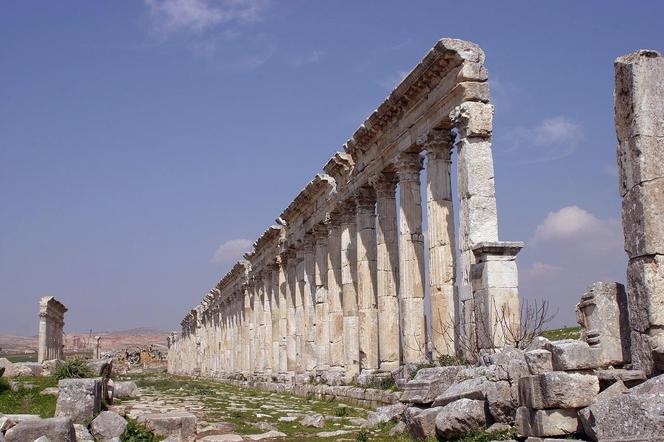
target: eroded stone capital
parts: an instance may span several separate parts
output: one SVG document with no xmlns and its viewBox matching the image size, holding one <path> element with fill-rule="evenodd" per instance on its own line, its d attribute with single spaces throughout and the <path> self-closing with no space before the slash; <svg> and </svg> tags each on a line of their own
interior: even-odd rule
<svg viewBox="0 0 664 442">
<path fill-rule="evenodd" d="M 405 152 L 400 154 L 395 165 L 397 170 L 397 174 L 400 182 L 409 181 L 419 181 L 419 176 L 420 172 L 423 168 L 423 160 L 419 153 L 411 152 Z"/>
<path fill-rule="evenodd" d="M 355 193 L 355 199 L 357 206 L 357 212 L 373 212 L 376 201 L 376 192 L 374 188 L 370 186 L 361 186 Z"/>
<path fill-rule="evenodd" d="M 492 121 L 494 109 L 493 105 L 488 103 L 476 102 L 464 102 L 451 111 L 449 116 L 461 138 L 472 137 L 479 137 L 486 138 L 492 136 Z"/>
<path fill-rule="evenodd" d="M 428 159 L 440 159 L 448 161 L 451 161 L 451 156 L 454 140 L 454 135 L 449 129 L 437 129 L 436 130 L 432 130 L 422 143 L 422 147 L 426 150 Z"/>
</svg>

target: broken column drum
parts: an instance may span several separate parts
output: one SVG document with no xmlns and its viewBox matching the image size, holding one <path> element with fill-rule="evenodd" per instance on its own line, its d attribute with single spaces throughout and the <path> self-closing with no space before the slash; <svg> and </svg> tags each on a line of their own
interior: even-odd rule
<svg viewBox="0 0 664 442">
<path fill-rule="evenodd" d="M 269 377 L 299 381 L 320 375 L 330 382 L 351 381 L 359 375 L 388 373 L 406 363 L 419 363 L 470 348 L 491 348 L 510 343 L 500 332 L 494 311 L 507 312 L 510 321 L 519 322 L 518 282 L 515 256 L 523 243 L 499 241 L 491 141 L 493 108 L 489 100 L 488 78 L 482 50 L 474 43 L 443 38 L 364 122 L 277 218 L 277 224 L 268 228 L 239 263 L 206 295 L 202 303 L 184 318 L 180 335 L 170 341 L 169 370 L 174 373 L 225 376 Z M 454 208 L 451 177 L 455 162 L 459 205 Z M 458 214 L 459 243 L 455 243 L 455 210 Z M 202 350 L 215 364 L 199 362 Z M 482 324 L 484 332 L 478 334 L 475 324 Z M 462 316 L 462 306 L 474 306 Z M 222 320 L 200 320 L 211 315 Z M 226 298 L 241 301 L 225 303 Z"/>
</svg>

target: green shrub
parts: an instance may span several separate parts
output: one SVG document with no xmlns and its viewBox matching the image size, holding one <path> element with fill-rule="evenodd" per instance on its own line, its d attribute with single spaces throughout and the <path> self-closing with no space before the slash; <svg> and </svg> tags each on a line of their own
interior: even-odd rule
<svg viewBox="0 0 664 442">
<path fill-rule="evenodd" d="M 81 359 L 74 359 L 63 362 L 60 366 L 55 369 L 54 376 L 59 380 L 63 379 L 80 378 L 88 378 L 93 377 L 93 373 L 87 366 L 85 361 Z"/>
<path fill-rule="evenodd" d="M 370 435 L 369 431 L 365 428 L 361 428 L 357 435 L 356 436 L 356 442 L 368 442 L 370 439 Z"/>
<path fill-rule="evenodd" d="M 468 365 L 469 363 L 462 357 L 451 355 L 441 354 L 437 359 L 438 363 L 443 367 L 447 366 Z"/>
<path fill-rule="evenodd" d="M 126 442 L 157 442 L 164 439 L 156 435 L 143 425 L 134 420 L 129 420 L 126 428 L 124 432 L 121 437 L 121 441 Z"/>
</svg>

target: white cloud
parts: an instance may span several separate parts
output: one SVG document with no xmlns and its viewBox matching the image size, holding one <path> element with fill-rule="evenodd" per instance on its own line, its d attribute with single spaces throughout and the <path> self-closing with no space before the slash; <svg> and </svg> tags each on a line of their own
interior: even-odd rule
<svg viewBox="0 0 664 442">
<path fill-rule="evenodd" d="M 263 11 L 265 2 L 260 0 L 144 0 L 149 8 L 155 29 L 165 33 L 180 31 L 193 31 L 199 33 L 216 26 L 227 23 L 244 23 L 256 21 L 260 18 Z"/>
<path fill-rule="evenodd" d="M 317 63 L 323 59 L 325 55 L 324 51 L 318 49 L 314 49 L 314 50 L 308 53 L 297 55 L 290 57 L 290 64 L 296 67 L 300 67 L 305 65 Z"/>
<path fill-rule="evenodd" d="M 561 268 L 557 266 L 539 261 L 534 261 L 530 266 L 526 267 L 523 271 L 527 277 L 534 278 L 541 278 L 549 276 L 557 275 L 561 270 Z"/>
<path fill-rule="evenodd" d="M 501 142 L 502 152 L 514 156 L 517 163 L 522 164 L 534 163 L 554 160 L 566 157 L 572 154 L 578 145 L 584 138 L 583 128 L 581 124 L 565 116 L 558 116 L 544 119 L 531 127 L 517 127 L 506 133 Z"/>
<path fill-rule="evenodd" d="M 250 240 L 240 238 L 238 239 L 233 239 L 220 244 L 215 251 L 211 259 L 211 262 L 216 263 L 231 263 L 242 258 L 243 255 L 252 249 L 253 242 Z"/>
<path fill-rule="evenodd" d="M 587 242 L 591 240 L 612 238 L 612 242 L 619 238 L 620 226 L 617 220 L 611 218 L 603 220 L 596 217 L 589 212 L 577 206 L 566 206 L 557 211 L 549 213 L 541 224 L 538 225 L 533 236 L 530 241 L 531 245 L 536 245 L 557 240 L 578 239 Z"/>
</svg>

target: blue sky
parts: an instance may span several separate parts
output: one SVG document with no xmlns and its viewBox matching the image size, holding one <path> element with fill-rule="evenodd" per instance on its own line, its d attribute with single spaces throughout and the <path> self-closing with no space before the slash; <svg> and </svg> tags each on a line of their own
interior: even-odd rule
<svg viewBox="0 0 664 442">
<path fill-rule="evenodd" d="M 486 53 L 495 108 L 494 153 L 501 239 L 527 241 L 519 260 L 522 294 L 529 299 L 547 298 L 559 311 L 556 324 L 573 324 L 573 307 L 587 284 L 597 280 L 624 280 L 625 256 L 622 248 L 613 120 L 613 59 L 638 48 L 664 49 L 664 3 L 625 1 L 502 2 L 392 1 L 345 2 L 253 0 L 138 0 L 105 2 L 73 1 L 29 1 L 0 3 L 0 327 L 0 332 L 36 334 L 38 298 L 48 293 L 68 304 L 67 331 L 118 329 L 144 325 L 174 330 L 183 316 L 229 268 L 247 242 L 257 237 L 440 37 L 468 39 L 481 45 Z"/>
</svg>

